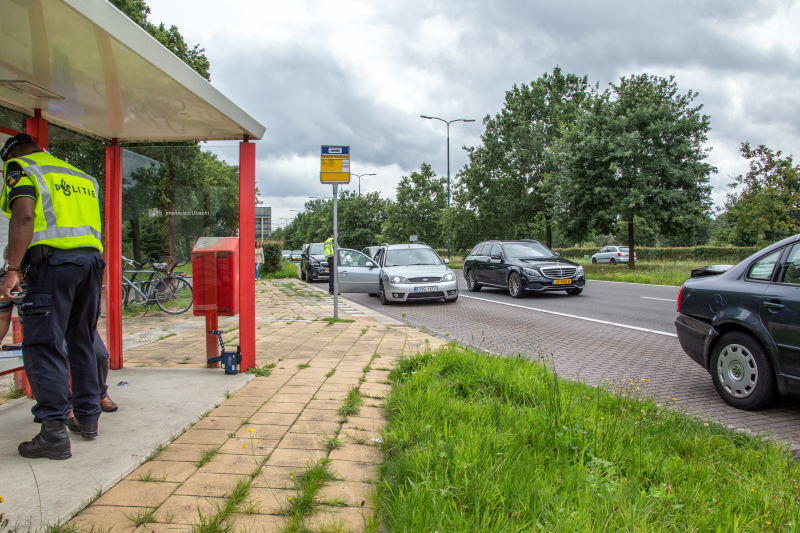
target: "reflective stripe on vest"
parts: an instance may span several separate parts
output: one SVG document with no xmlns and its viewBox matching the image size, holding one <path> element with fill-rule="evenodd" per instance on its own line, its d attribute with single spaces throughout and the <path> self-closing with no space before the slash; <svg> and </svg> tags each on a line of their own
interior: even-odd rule
<svg viewBox="0 0 800 533">
<path fill-rule="evenodd" d="M 334 253 L 334 242 L 332 237 L 331 236 L 324 244 L 324 246 L 326 258 L 331 257 L 333 257 Z"/>
</svg>

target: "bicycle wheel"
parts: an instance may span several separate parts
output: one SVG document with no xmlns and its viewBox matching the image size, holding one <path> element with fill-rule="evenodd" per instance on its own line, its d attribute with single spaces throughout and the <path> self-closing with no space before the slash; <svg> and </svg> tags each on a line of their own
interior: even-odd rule
<svg viewBox="0 0 800 533">
<path fill-rule="evenodd" d="M 191 308 L 193 300 L 192 289 L 191 285 L 185 280 L 181 278 L 171 278 L 167 284 L 163 279 L 156 287 L 157 304 L 160 309 L 169 314 L 180 314 L 185 312 Z"/>
</svg>

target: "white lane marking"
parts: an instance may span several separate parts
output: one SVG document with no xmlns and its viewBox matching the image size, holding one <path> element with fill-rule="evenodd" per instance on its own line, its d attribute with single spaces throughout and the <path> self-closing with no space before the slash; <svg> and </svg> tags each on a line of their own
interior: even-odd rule
<svg viewBox="0 0 800 533">
<path fill-rule="evenodd" d="M 467 298 L 503 305 L 554 315 L 561 316 L 608 325 L 629 329 L 646 332 L 673 337 L 677 337 L 677 334 L 643 328 L 596 319 L 574 315 L 547 310 L 493 300 L 480 298 L 461 294 L 460 297 Z"/>
<path fill-rule="evenodd" d="M 652 297 L 639 297 L 642 299 L 658 300 L 671 302 L 676 303 L 677 301 L 678 300 L 674 299 L 656 298 Z"/>
<path fill-rule="evenodd" d="M 652 284 L 643 283 L 627 282 L 623 282 L 607 280 L 599 280 L 587 279 L 587 282 L 598 283 L 610 283 L 627 284 L 636 285 L 642 287 L 652 286 L 653 287 L 667 287 L 672 288 L 678 290 L 679 286 L 670 285 Z"/>
</svg>

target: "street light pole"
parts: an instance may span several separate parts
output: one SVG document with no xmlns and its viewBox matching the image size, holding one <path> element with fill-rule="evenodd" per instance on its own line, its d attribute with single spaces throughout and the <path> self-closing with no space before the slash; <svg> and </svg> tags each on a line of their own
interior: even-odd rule
<svg viewBox="0 0 800 533">
<path fill-rule="evenodd" d="M 438 120 L 446 123 L 447 127 L 447 208 L 450 209 L 451 202 L 450 179 L 450 155 L 449 142 L 450 138 L 449 131 L 449 127 L 452 122 L 462 121 L 463 122 L 475 122 L 475 119 L 455 119 L 448 121 L 438 117 L 420 115 L 421 118 L 433 120 Z M 451 252 L 451 233 L 449 231 L 447 247 L 448 258 L 450 258 Z"/>
<path fill-rule="evenodd" d="M 360 180 L 362 176 L 374 176 L 377 174 L 371 173 L 368 174 L 354 175 L 359 178 L 358 193 L 359 196 L 361 196 L 360 189 Z"/>
</svg>

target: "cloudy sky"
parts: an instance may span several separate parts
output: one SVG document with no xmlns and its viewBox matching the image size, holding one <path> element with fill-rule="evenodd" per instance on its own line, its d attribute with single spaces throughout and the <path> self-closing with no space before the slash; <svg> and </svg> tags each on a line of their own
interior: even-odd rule
<svg viewBox="0 0 800 533">
<path fill-rule="evenodd" d="M 330 1 L 218 0 L 146 0 L 152 11 L 150 21 L 176 25 L 190 44 L 201 43 L 210 59 L 212 83 L 268 128 L 258 147 L 257 179 L 265 204 L 273 206 L 274 220 L 295 215 L 309 196 L 330 196 L 330 187 L 319 184 L 319 147 L 323 144 L 351 145 L 353 173 L 377 173 L 362 179 L 362 192 L 378 191 L 392 198 L 399 179 L 427 161 L 439 175 L 446 175 L 446 125 L 419 118 L 419 114 L 479 120 L 471 124 L 456 123 L 451 126 L 451 175 L 455 175 L 468 159 L 461 147 L 478 145 L 482 131 L 481 119 L 500 110 L 505 92 L 514 84 L 528 83 L 557 65 L 603 86 L 623 76 L 645 72 L 661 76 L 675 75 L 681 91 L 695 90 L 711 119 L 710 161 L 720 169 L 713 179 L 716 203 L 722 203 L 731 176 L 747 168 L 737 150 L 743 140 L 797 154 L 800 83 L 800 7 L 794 1 L 722 0 L 608 0 L 604 2 L 585 0 L 490 2 L 483 0 L 383 2 L 351 0 Z"/>
</svg>

